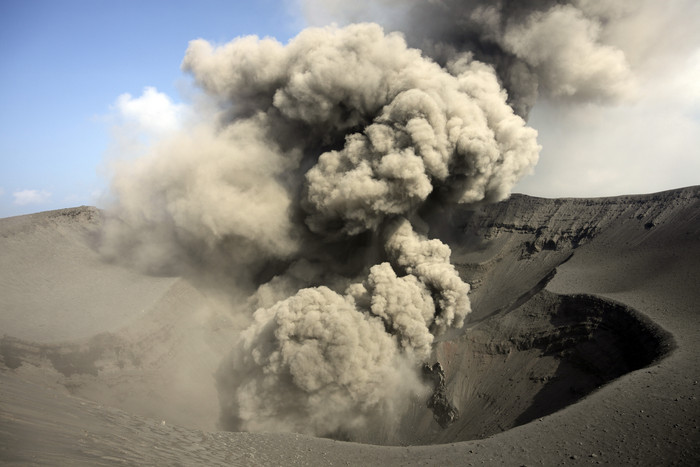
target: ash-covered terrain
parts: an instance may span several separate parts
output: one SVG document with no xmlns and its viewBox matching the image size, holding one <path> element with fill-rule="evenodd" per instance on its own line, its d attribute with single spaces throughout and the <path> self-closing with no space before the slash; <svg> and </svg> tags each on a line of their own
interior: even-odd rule
<svg viewBox="0 0 700 467">
<path fill-rule="evenodd" d="M 2 384 L 0 395 L 0 459 L 7 463 L 51 465 L 174 464 L 244 465 L 267 464 L 440 464 L 445 465 L 591 463 L 693 464 L 700 461 L 698 418 L 698 312 L 700 273 L 700 188 L 692 187 L 654 194 L 590 199 L 542 199 L 518 195 L 496 204 L 439 210 L 430 213 L 428 238 L 439 238 L 451 247 L 451 261 L 463 282 L 471 284 L 471 311 L 461 328 L 449 329 L 435 339 L 424 368 L 414 368 L 425 391 L 414 395 L 396 423 L 372 430 L 328 432 L 326 438 L 290 433 L 220 431 L 226 422 L 222 372 L 230 360 L 231 343 L 251 322 L 232 311 L 249 297 L 226 293 L 199 277 L 137 272 L 116 261 L 107 262 L 99 251 L 105 214 L 88 206 L 0 220 L 0 309 Z M 290 402 L 270 401 L 270 410 Z M 269 417 L 263 404 L 259 418 Z"/>
</svg>

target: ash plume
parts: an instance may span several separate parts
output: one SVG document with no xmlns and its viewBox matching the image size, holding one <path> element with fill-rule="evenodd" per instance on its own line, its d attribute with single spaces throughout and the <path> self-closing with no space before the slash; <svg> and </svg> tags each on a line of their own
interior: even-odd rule
<svg viewBox="0 0 700 467">
<path fill-rule="evenodd" d="M 449 329 L 460 329 L 469 310 L 468 288 L 450 262 L 450 247 L 433 238 L 418 212 L 436 204 L 475 203 L 505 199 L 514 183 L 531 170 L 539 155 L 536 133 L 511 109 L 494 68 L 462 53 L 443 67 L 408 45 L 401 34 L 385 32 L 376 24 L 306 29 L 285 45 L 268 38 L 244 37 L 216 48 L 202 39 L 190 42 L 182 66 L 215 104 L 199 115 L 197 123 L 155 144 L 147 156 L 115 167 L 113 219 L 102 246 L 105 254 L 152 270 L 176 272 L 216 287 L 249 291 L 247 326 L 217 374 L 223 428 L 237 430 L 291 431 L 357 439 L 370 428 L 386 437 L 412 402 L 426 397 L 426 387 L 420 378 L 421 364 L 429 358 L 435 338 Z"/>
<path fill-rule="evenodd" d="M 650 2 L 583 0 L 447 0 L 431 1 L 409 0 L 389 0 L 351 2 L 306 0 L 303 3 L 308 20 L 363 21 L 378 17 L 387 27 L 405 32 L 409 45 L 419 48 L 443 66 L 460 59 L 464 54 L 494 67 L 502 84 L 508 93 L 508 100 L 518 114 L 526 118 L 539 96 L 572 102 L 618 102 L 634 95 L 637 84 L 628 57 L 616 43 L 615 27 L 644 10 L 655 8 Z"/>
</svg>

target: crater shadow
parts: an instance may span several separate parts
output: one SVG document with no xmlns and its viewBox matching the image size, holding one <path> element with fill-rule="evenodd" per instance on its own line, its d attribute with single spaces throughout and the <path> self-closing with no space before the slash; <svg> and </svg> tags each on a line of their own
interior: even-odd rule
<svg viewBox="0 0 700 467">
<path fill-rule="evenodd" d="M 437 361 L 444 367 L 447 397 L 459 412 L 459 419 L 446 428 L 441 428 L 432 412 L 405 422 L 414 429 L 407 429 L 401 434 L 402 444 L 436 444 L 484 438 L 550 414 L 576 402 L 602 386 L 628 373 L 648 366 L 667 356 L 675 347 L 674 337 L 639 312 L 624 305 L 590 295 L 558 295 L 543 289 L 521 306 L 495 315 L 471 328 L 461 338 L 440 343 L 436 352 Z"/>
</svg>

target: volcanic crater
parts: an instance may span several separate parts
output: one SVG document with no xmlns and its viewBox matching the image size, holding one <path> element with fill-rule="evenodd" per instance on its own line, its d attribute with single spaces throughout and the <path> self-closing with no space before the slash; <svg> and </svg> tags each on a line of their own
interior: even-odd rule
<svg viewBox="0 0 700 467">
<path fill-rule="evenodd" d="M 486 438 L 529 422 L 547 420 L 547 416 L 579 401 L 626 374 L 658 364 L 678 348 L 677 339 L 646 315 L 628 304 L 609 298 L 625 288 L 626 278 L 608 281 L 600 253 L 622 248 L 644 253 L 628 273 L 652 264 L 668 268 L 670 263 L 659 260 L 669 243 L 697 252 L 696 237 L 700 231 L 697 209 L 700 192 L 696 187 L 653 195 L 581 200 L 548 200 L 515 195 L 508 201 L 475 209 L 449 212 L 434 234 L 442 236 L 452 247 L 452 261 L 465 281 L 472 284 L 470 295 L 473 311 L 463 329 L 451 331 L 439 338 L 428 366 L 439 363 L 436 390 L 445 407 L 455 409 L 449 417 L 440 418 L 439 407 L 428 408 L 428 400 L 419 400 L 403 418 L 398 432 L 353 441 L 375 444 L 410 445 L 445 444 Z M 99 261 L 94 239 L 102 224 L 100 211 L 84 207 L 1 220 L 4 259 L 3 289 L 17 292 L 4 295 L 4 335 L 0 348 L 3 375 L 46 387 L 57 395 L 67 394 L 119 409 L 133 415 L 209 432 L 216 429 L 218 410 L 213 376 L 236 328 L 212 299 L 186 279 L 139 275 Z M 147 291 L 139 297 L 124 297 L 120 303 L 138 308 L 110 318 L 120 305 L 113 295 L 115 288 Z M 569 293 L 582 277 L 604 294 Z M 47 287 L 30 289 L 38 271 Z M 75 285 L 93 280 L 90 295 Z M 63 324 L 45 332 L 49 323 L 57 319 Z M 559 274 L 576 261 L 575 273 Z M 53 254 L 36 257 L 41 248 Z M 34 293 L 31 302 L 21 298 Z"/>
</svg>

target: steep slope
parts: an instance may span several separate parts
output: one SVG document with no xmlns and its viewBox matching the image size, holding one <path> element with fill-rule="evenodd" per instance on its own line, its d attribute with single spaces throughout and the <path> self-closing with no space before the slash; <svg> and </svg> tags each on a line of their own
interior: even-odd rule
<svg viewBox="0 0 700 467">
<path fill-rule="evenodd" d="M 104 261 L 96 248 L 103 220 L 101 211 L 91 207 L 79 207 L 0 220 L 0 361 L 16 375 L 63 392 L 83 397 L 146 416 L 191 427 L 216 429 L 218 406 L 213 374 L 223 356 L 229 349 L 233 329 L 232 316 L 219 299 L 196 288 L 187 280 L 177 277 L 156 277 Z"/>
<path fill-rule="evenodd" d="M 136 319 L 152 306 L 178 278 L 145 276 L 135 271 L 104 262 L 95 248 L 102 223 L 101 212 L 94 207 L 79 207 L 9 218 L 0 220 L 0 308 L 0 328 L 3 334 L 39 342 L 55 342 L 89 337 L 99 332 L 115 330 Z"/>
</svg>

